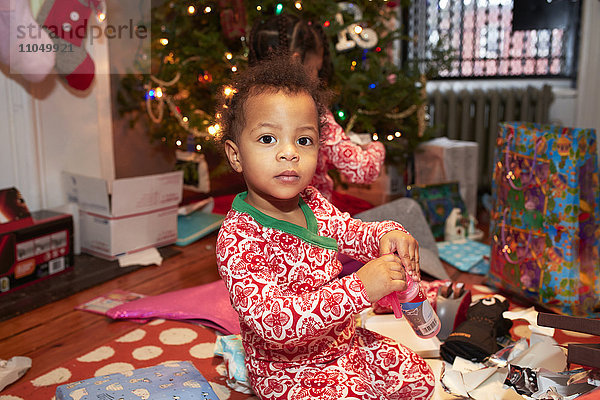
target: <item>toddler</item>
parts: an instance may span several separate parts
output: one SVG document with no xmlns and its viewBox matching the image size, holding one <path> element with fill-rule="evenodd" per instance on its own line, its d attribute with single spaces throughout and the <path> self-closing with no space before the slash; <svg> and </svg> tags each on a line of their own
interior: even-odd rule
<svg viewBox="0 0 600 400">
<path fill-rule="evenodd" d="M 231 302 L 239 317 L 248 373 L 255 393 L 262 399 L 429 399 L 433 393 L 434 375 L 424 360 L 412 351 L 390 339 L 356 326 L 355 315 L 392 291 L 403 290 L 406 286 L 405 269 L 415 280 L 420 280 L 418 243 L 398 223 L 390 221 L 365 223 L 342 213 L 309 184 L 317 167 L 320 135 L 327 111 L 318 81 L 310 78 L 302 65 L 288 57 L 280 57 L 264 63 L 259 63 L 240 74 L 234 82 L 229 96 L 224 96 L 218 110 L 221 124 L 221 140 L 231 167 L 243 176 L 248 190 L 235 198 L 218 234 L 216 253 L 219 272 L 228 289 Z M 339 279 L 342 267 L 336 256 L 339 251 L 366 263 L 355 273 Z"/>
</svg>

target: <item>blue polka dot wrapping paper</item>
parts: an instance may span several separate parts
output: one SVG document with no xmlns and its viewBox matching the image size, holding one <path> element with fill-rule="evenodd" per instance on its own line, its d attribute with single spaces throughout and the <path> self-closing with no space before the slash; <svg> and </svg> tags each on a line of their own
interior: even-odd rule
<svg viewBox="0 0 600 400">
<path fill-rule="evenodd" d="M 439 257 L 443 260 L 461 271 L 482 275 L 486 275 L 489 271 L 490 266 L 489 259 L 491 251 L 490 246 L 483 243 L 467 239 L 455 241 L 437 242 L 439 253 Z"/>
</svg>

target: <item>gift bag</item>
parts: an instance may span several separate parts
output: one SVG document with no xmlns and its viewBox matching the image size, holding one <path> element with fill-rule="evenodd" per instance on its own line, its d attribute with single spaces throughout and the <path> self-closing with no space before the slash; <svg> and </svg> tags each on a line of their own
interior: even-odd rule
<svg viewBox="0 0 600 400">
<path fill-rule="evenodd" d="M 509 122 L 499 124 L 492 189 L 493 206 L 490 225 L 492 241 L 491 261 L 489 279 L 493 285 L 525 297 L 555 312 L 570 315 L 600 317 L 600 265 L 599 261 L 600 213 L 599 175 L 595 131 L 591 129 L 576 129 L 530 123 Z"/>
</svg>

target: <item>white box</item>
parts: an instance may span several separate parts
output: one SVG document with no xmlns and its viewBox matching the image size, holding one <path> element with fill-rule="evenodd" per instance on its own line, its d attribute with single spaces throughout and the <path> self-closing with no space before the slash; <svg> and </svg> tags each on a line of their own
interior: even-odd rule
<svg viewBox="0 0 600 400">
<path fill-rule="evenodd" d="M 81 250 L 90 254 L 109 260 L 113 260 L 120 256 L 153 247 L 158 247 L 174 243 L 177 239 L 177 210 L 182 197 L 183 179 L 181 171 L 130 178 L 119 179 L 112 181 L 63 172 L 63 181 L 68 201 L 77 204 L 79 208 Z"/>
</svg>

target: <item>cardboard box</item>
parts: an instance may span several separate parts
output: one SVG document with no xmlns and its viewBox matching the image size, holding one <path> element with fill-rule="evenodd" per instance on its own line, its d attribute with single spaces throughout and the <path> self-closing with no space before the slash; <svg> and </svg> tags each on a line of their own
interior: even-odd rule
<svg viewBox="0 0 600 400">
<path fill-rule="evenodd" d="M 82 251 L 104 259 L 113 260 L 122 255 L 128 254 L 154 247 L 159 247 L 174 243 L 177 239 L 177 210 L 182 197 L 183 179 L 181 171 L 122 179 L 111 181 L 64 172 L 63 179 L 68 201 L 79 204 L 80 241 Z"/>
<path fill-rule="evenodd" d="M 362 199 L 376 206 L 388 203 L 393 200 L 405 196 L 406 192 L 406 185 L 403 177 L 395 166 L 384 166 L 381 170 L 379 177 L 371 184 L 357 184 L 349 182 L 346 178 L 342 177 L 341 178 L 346 187 L 336 187 L 336 191 Z"/>
<path fill-rule="evenodd" d="M 44 210 L 30 213 L 18 191 L 14 188 L 0 190 L 0 211 L 3 223 L 0 223 L 0 295 L 4 294 L 37 281 L 47 278 L 71 268 L 74 264 L 73 247 L 73 219 L 71 215 Z"/>
</svg>

